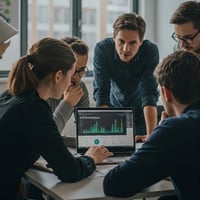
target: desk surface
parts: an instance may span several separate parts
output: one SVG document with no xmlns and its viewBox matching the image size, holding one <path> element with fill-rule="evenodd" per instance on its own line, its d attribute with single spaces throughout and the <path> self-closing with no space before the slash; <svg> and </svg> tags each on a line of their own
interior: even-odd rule
<svg viewBox="0 0 200 200">
<path fill-rule="evenodd" d="M 132 197 L 126 198 L 114 198 L 106 196 L 103 191 L 103 179 L 108 170 L 114 167 L 114 165 L 97 165 L 96 171 L 92 175 L 87 178 L 75 183 L 64 183 L 59 180 L 53 173 L 46 172 L 35 169 L 30 169 L 26 172 L 26 176 L 29 181 L 49 196 L 57 200 L 85 200 L 94 199 L 98 200 L 103 199 L 110 199 L 108 200 L 117 199 L 132 199 L 152 197 L 174 194 L 174 189 L 172 183 L 168 180 L 163 180 L 145 189 L 141 192 Z"/>
</svg>

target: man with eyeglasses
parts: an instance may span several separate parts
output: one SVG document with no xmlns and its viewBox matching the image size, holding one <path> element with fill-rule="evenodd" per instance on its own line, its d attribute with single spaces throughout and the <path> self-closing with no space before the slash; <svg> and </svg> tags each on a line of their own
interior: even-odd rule
<svg viewBox="0 0 200 200">
<path fill-rule="evenodd" d="M 60 132 L 64 129 L 66 123 L 69 119 L 74 111 L 76 107 L 89 107 L 89 93 L 87 88 L 85 84 L 82 80 L 82 78 L 88 69 L 87 70 L 88 53 L 89 49 L 85 42 L 84 42 L 80 39 L 76 37 L 67 37 L 62 39 L 65 42 L 70 45 L 74 52 L 77 58 L 76 64 L 75 71 L 72 77 L 71 78 L 71 83 L 72 83 L 70 87 L 66 89 L 65 93 L 63 95 L 62 99 L 58 100 L 54 99 L 48 99 L 47 101 L 49 104 L 52 110 L 54 119 L 55 120 L 57 125 Z"/>
<path fill-rule="evenodd" d="M 188 1 L 179 5 L 179 6 L 172 15 L 170 21 L 170 23 L 174 25 L 175 32 L 172 34 L 172 38 L 177 42 L 177 44 L 174 50 L 181 50 L 194 51 L 200 53 L 200 2 L 192 1 Z M 178 200 L 178 196 L 163 196 L 165 197 L 160 197 L 159 200 Z"/>
<path fill-rule="evenodd" d="M 175 10 L 170 20 L 170 23 L 174 25 L 175 32 L 172 34 L 172 38 L 177 42 L 177 48 L 174 50 L 180 49 L 192 51 L 196 51 L 196 52 L 200 53 L 200 2 L 194 1 L 187 1 L 183 3 Z"/>
</svg>

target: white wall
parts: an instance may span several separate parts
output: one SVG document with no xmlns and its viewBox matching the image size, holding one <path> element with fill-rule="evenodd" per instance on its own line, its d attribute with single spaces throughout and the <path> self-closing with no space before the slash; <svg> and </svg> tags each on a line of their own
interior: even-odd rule
<svg viewBox="0 0 200 200">
<path fill-rule="evenodd" d="M 169 23 L 171 16 L 175 10 L 180 4 L 181 3 L 187 1 L 185 0 L 140 0 L 139 3 L 140 4 L 139 9 L 139 13 L 145 20 L 147 25 L 146 30 L 145 38 L 150 40 L 158 45 L 160 55 L 160 59 L 161 59 L 169 54 L 173 52 L 173 48 L 175 44 L 175 43 L 171 37 L 171 35 L 174 31 L 173 29 L 173 25 Z"/>
</svg>

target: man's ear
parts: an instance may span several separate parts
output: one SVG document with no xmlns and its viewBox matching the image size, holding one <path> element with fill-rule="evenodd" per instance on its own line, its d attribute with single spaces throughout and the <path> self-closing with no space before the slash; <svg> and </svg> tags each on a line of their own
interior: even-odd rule
<svg viewBox="0 0 200 200">
<path fill-rule="evenodd" d="M 162 89 L 163 97 L 164 97 L 166 102 L 170 102 L 172 100 L 172 96 L 173 96 L 171 91 L 167 88 L 165 86 L 161 86 L 163 87 L 160 89 Z"/>
<path fill-rule="evenodd" d="M 62 76 L 62 71 L 60 70 L 58 71 L 54 74 L 54 82 L 57 83 L 61 80 Z"/>
<path fill-rule="evenodd" d="M 143 43 L 144 39 L 143 37 L 140 41 L 141 44 L 140 45 L 144 44 Z"/>
</svg>

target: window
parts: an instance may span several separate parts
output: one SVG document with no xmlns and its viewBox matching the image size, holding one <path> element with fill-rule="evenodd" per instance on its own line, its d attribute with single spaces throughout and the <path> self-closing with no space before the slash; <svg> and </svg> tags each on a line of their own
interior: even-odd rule
<svg viewBox="0 0 200 200">
<path fill-rule="evenodd" d="M 18 48 L 16 48 L 13 40 L 13 45 L 8 51 L 9 55 L 16 55 L 13 57 L 5 55 L 5 60 L 4 62 L 9 61 L 9 64 L 1 64 L 2 63 L 1 59 L 0 62 L 1 66 L 0 70 L 9 70 L 13 62 L 17 60 L 20 55 L 20 39 L 21 37 L 21 55 L 24 55 L 33 43 L 45 37 L 50 37 L 61 38 L 72 35 L 77 36 L 81 38 L 88 44 L 89 48 L 89 54 L 88 67 L 91 72 L 93 69 L 93 63 L 92 65 L 94 47 L 96 42 L 108 36 L 112 36 L 112 24 L 119 14 L 132 11 L 134 4 L 133 4 L 136 0 L 66 0 L 27 0 L 19 1 L 22 5 L 19 4 L 17 0 L 9 0 L 13 2 L 12 5 L 16 12 L 20 7 L 24 9 L 24 11 L 21 10 L 22 14 L 21 19 L 21 31 L 19 36 L 18 34 Z M 17 16 L 17 22 L 19 22 L 20 16 Z M 12 47 L 15 53 L 11 52 Z"/>
<path fill-rule="evenodd" d="M 126 12 L 130 12 L 132 9 L 132 0 L 126 0 L 128 1 L 120 0 L 93 0 L 75 0 L 77 1 L 74 3 L 77 8 L 81 3 L 81 13 L 79 13 L 80 20 L 77 20 L 77 23 L 81 23 L 81 30 L 77 31 L 81 33 L 80 36 L 77 32 L 76 36 L 80 37 L 88 44 L 89 48 L 89 54 L 88 67 L 91 72 L 93 68 L 92 60 L 93 62 L 93 56 L 94 46 L 96 42 L 108 36 L 112 36 L 112 24 L 119 14 Z M 29 47 L 34 42 L 46 36 L 50 36 L 60 38 L 73 35 L 72 28 L 76 27 L 77 28 L 80 24 L 72 24 L 72 15 L 76 13 L 71 13 L 71 11 L 75 9 L 72 8 L 72 1 L 76 1 L 74 0 L 58 0 L 60 1 L 52 0 L 29 0 L 29 11 L 32 15 L 36 15 L 39 20 L 35 21 L 35 17 L 32 16 L 29 20 L 28 33 L 29 31 L 28 45 Z"/>
<path fill-rule="evenodd" d="M 125 1 L 123 0 L 97 0 L 93 1 L 89 0 L 83 0 L 81 1 L 82 5 L 82 39 L 88 44 L 90 51 L 88 63 L 88 67 L 91 72 L 93 69 L 93 57 L 94 47 L 97 41 L 98 41 L 106 37 L 112 36 L 112 30 L 113 32 L 112 26 L 117 17 L 121 14 L 127 12 L 131 12 L 132 8 L 131 3 L 133 2 L 130 0 Z"/>
<path fill-rule="evenodd" d="M 38 24 L 42 23 L 47 24 L 49 21 L 49 11 L 48 6 L 44 5 L 40 5 L 39 7 L 38 5 L 38 9 L 32 6 L 28 7 L 32 10 L 29 10 L 30 13 L 33 18 L 35 18 L 37 17 L 37 22 Z M 29 18 L 30 21 L 32 18 Z"/>
<path fill-rule="evenodd" d="M 64 37 L 68 35 L 72 35 L 70 23 L 71 19 L 71 14 L 70 0 L 58 0 L 60 1 L 52 0 L 28 0 L 28 15 L 32 17 L 28 17 L 28 48 L 35 42 L 45 37 L 51 37 L 60 38 Z"/>
<path fill-rule="evenodd" d="M 8 72 L 12 66 L 15 61 L 19 58 L 20 54 L 20 25 L 19 21 L 20 17 L 19 13 L 20 1 L 18 0 L 0 0 L 0 14 L 3 18 L 7 20 L 7 22 L 14 26 L 18 31 L 18 33 L 11 38 L 10 41 L 10 45 L 6 50 L 6 51 L 3 55 L 2 59 L 0 59 L 0 77 L 6 77 L 8 76 Z"/>
</svg>

